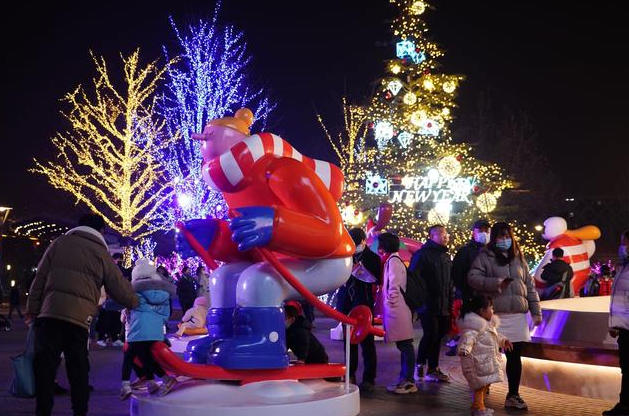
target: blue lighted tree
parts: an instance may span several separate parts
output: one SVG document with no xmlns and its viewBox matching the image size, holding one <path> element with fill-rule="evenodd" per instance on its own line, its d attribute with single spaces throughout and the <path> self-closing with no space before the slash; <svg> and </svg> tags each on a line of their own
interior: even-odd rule
<svg viewBox="0 0 629 416">
<path fill-rule="evenodd" d="M 228 214 L 221 194 L 210 189 L 202 182 L 201 173 L 200 142 L 191 139 L 192 133 L 201 132 L 206 124 L 212 119 L 232 114 L 240 107 L 246 106 L 254 112 L 258 131 L 265 126 L 267 117 L 275 107 L 269 100 L 262 88 L 251 88 L 248 84 L 247 68 L 251 61 L 241 32 L 236 31 L 232 26 L 220 27 L 217 21 L 219 6 L 218 4 L 210 22 L 200 20 L 197 24 L 189 25 L 186 31 L 181 32 L 171 17 L 171 25 L 179 42 L 178 58 L 167 69 L 166 90 L 161 101 L 161 112 L 166 120 L 168 132 L 173 136 L 179 132 L 180 138 L 176 145 L 168 148 L 164 154 L 164 163 L 168 177 L 175 185 L 175 193 L 170 203 L 163 206 L 158 219 L 154 224 L 155 229 L 171 229 L 176 221 L 212 217 L 223 218 Z M 167 62 L 170 62 L 170 52 L 164 47 Z"/>
</svg>

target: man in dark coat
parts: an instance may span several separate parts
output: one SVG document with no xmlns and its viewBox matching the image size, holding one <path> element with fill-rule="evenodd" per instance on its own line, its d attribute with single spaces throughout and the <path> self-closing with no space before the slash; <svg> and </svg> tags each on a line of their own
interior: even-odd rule
<svg viewBox="0 0 629 416">
<path fill-rule="evenodd" d="M 547 288 L 542 295 L 542 299 L 561 298 L 571 298 L 571 280 L 573 276 L 573 271 L 571 266 L 563 260 L 564 252 L 562 248 L 555 248 L 552 252 L 552 261 L 544 266 L 540 277 L 547 283 Z"/>
<path fill-rule="evenodd" d="M 382 281 L 382 273 L 380 257 L 369 249 L 366 245 L 366 234 L 361 228 L 354 228 L 348 231 L 356 246 L 356 251 L 353 257 L 353 271 L 348 280 L 339 290 L 337 297 L 337 310 L 347 315 L 355 306 L 364 305 L 369 307 L 373 316 L 374 308 L 374 295 L 375 287 Z M 376 350 L 374 337 L 371 333 L 360 343 L 362 351 L 364 367 L 363 378 L 360 388 L 362 392 L 370 392 L 374 390 L 377 364 Z M 358 365 L 358 344 L 350 344 L 350 378 L 352 383 L 356 384 L 356 373 Z"/>
<path fill-rule="evenodd" d="M 428 293 L 427 300 L 424 306 L 418 310 L 424 334 L 419 344 L 417 359 L 417 378 L 424 377 L 423 365 L 428 363 L 428 368 L 425 377 L 425 381 L 448 381 L 449 377 L 438 368 L 441 340 L 448 331 L 450 326 L 450 313 L 453 302 L 453 286 L 451 274 L 452 263 L 447 247 L 449 236 L 444 226 L 440 225 L 435 225 L 429 228 L 429 240 L 413 255 L 409 269 L 425 280 Z"/>
<path fill-rule="evenodd" d="M 195 280 L 190 273 L 188 266 L 184 266 L 182 270 L 181 276 L 177 282 L 177 295 L 181 304 L 182 312 L 185 316 L 186 311 L 192 307 L 196 297 L 197 289 L 197 284 Z"/>
<path fill-rule="evenodd" d="M 486 246 L 489 241 L 489 236 L 490 224 L 485 220 L 477 220 L 473 226 L 473 235 L 471 240 L 457 251 L 453 260 L 452 267 L 452 278 L 454 285 L 459 292 L 463 303 L 463 307 L 468 304 L 473 296 L 473 291 L 469 285 L 467 280 L 467 276 L 471 268 L 473 262 L 482 248 Z"/>
<path fill-rule="evenodd" d="M 34 319 L 35 347 L 33 364 L 36 390 L 36 416 L 47 416 L 51 414 L 54 402 L 55 377 L 61 354 L 63 353 L 71 389 L 71 402 L 74 415 L 86 415 L 88 411 L 89 389 L 88 381 L 89 365 L 87 346 L 88 342 L 88 331 L 93 317 L 96 313 L 102 288 L 115 300 L 131 310 L 139 304 L 131 285 L 115 265 L 107 249 L 107 244 L 102 235 L 106 223 L 100 215 L 88 214 L 79 219 L 79 226 L 59 237 L 49 246 L 38 265 L 36 275 L 31 285 L 27 302 L 27 323 Z"/>
<path fill-rule="evenodd" d="M 328 364 L 329 358 L 324 347 L 316 337 L 312 333 L 312 324 L 303 315 L 299 315 L 297 308 L 291 305 L 284 306 L 285 313 L 286 333 L 286 338 L 287 348 L 291 350 L 298 360 L 302 361 L 307 364 Z"/>
</svg>

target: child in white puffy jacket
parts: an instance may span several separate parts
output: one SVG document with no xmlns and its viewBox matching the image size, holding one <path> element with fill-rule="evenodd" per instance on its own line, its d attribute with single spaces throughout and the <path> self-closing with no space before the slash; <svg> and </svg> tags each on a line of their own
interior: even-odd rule
<svg viewBox="0 0 629 416">
<path fill-rule="evenodd" d="M 179 329 L 176 333 L 176 335 L 181 337 L 186 329 L 198 329 L 205 328 L 208 308 L 206 297 L 200 296 L 195 299 L 193 307 L 186 311 L 185 315 L 182 317 L 182 321 L 179 325 Z"/>
<path fill-rule="evenodd" d="M 476 295 L 470 302 L 467 310 L 462 311 L 462 316 L 459 321 L 459 327 L 461 331 L 461 335 L 458 346 L 458 354 L 461 358 L 462 371 L 471 389 L 474 393 L 473 403 L 471 409 L 473 416 L 489 416 L 493 414 L 493 410 L 484 406 L 484 399 L 490 384 L 503 380 L 504 376 L 502 368 L 502 355 L 498 348 L 509 350 L 513 347 L 510 341 L 498 332 L 499 320 L 497 316 L 493 314 L 493 298 L 483 295 Z"/>
</svg>

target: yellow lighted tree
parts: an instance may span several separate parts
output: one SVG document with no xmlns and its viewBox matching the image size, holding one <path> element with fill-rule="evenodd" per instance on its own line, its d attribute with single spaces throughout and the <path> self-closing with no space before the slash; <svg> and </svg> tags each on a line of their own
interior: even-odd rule
<svg viewBox="0 0 629 416">
<path fill-rule="evenodd" d="M 178 137 L 165 138 L 164 120 L 157 116 L 155 89 L 165 73 L 165 67 L 158 67 L 156 60 L 142 67 L 139 61 L 139 49 L 128 56 L 122 56 L 124 87 L 117 89 L 111 81 L 105 59 L 92 54 L 97 76 L 93 78 L 94 90 L 92 96 L 80 85 L 62 99 L 71 106 L 68 112 L 61 112 L 71 125 L 71 130 L 58 134 L 51 140 L 58 153 L 57 159 L 41 162 L 35 159 L 36 167 L 30 171 L 45 175 L 49 183 L 56 188 L 71 193 L 80 202 L 104 217 L 107 225 L 125 237 L 140 239 L 153 232 L 148 226 L 154 218 L 159 206 L 170 199 L 173 191 L 172 184 L 167 181 L 159 157 L 161 151 L 175 142 Z"/>
</svg>

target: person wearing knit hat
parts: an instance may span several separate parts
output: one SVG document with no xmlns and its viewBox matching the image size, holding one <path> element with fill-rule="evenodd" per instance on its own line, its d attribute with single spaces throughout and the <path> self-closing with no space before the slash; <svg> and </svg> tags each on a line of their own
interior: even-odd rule
<svg viewBox="0 0 629 416">
<path fill-rule="evenodd" d="M 235 115 L 210 121 L 201 134 L 194 134 L 193 138 L 202 141 L 201 150 L 203 157 L 202 176 L 209 187 L 222 193 L 232 215 L 231 222 L 216 219 L 192 220 L 178 226 L 178 249 L 184 258 L 198 255 L 226 263 L 214 270 L 210 284 L 211 307 L 208 312 L 208 337 L 188 345 L 189 360 L 198 363 L 211 362 L 224 368 L 239 369 L 286 368 L 289 363 L 285 343 L 284 314 L 281 308 L 283 301 L 302 298 L 281 276 L 275 269 L 254 254 L 253 248 L 264 248 L 281 256 L 280 260 L 301 283 L 316 295 L 328 293 L 343 284 L 351 273 L 354 244 L 343 224 L 337 204 L 343 193 L 343 174 L 338 167 L 328 162 L 311 159 L 303 155 L 280 137 L 269 133 L 249 134 L 254 115 L 247 109 L 239 109 Z"/>
<path fill-rule="evenodd" d="M 122 385 L 120 393 L 120 400 L 126 400 L 132 393 L 130 379 L 133 361 L 137 356 L 141 361 L 149 392 L 164 395 L 168 393 L 177 382 L 176 378 L 167 375 L 153 357 L 151 353 L 151 347 L 155 342 L 164 340 L 164 327 L 170 315 L 169 298 L 175 294 L 175 286 L 168 282 L 164 281 L 158 273 L 154 262 L 144 258 L 137 260 L 132 271 L 132 286 L 139 300 L 139 305 L 129 313 L 129 330 L 127 336 L 128 347 L 124 353 L 122 368 Z M 162 379 L 161 387 L 154 380 L 154 374 Z"/>
</svg>

